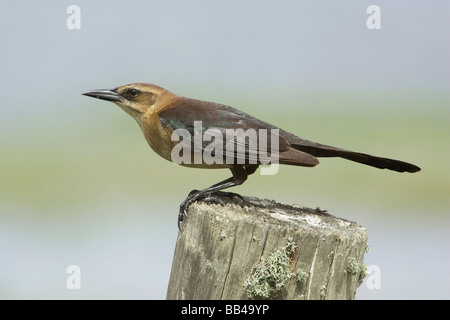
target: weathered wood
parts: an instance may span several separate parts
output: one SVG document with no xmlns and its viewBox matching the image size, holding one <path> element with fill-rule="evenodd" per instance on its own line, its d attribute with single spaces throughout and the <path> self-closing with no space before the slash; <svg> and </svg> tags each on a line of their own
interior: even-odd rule
<svg viewBox="0 0 450 320">
<path fill-rule="evenodd" d="M 322 211 L 277 203 L 272 201 L 245 197 L 245 205 L 242 207 L 221 196 L 226 205 L 208 204 L 206 200 L 192 204 L 183 225 L 183 229 L 178 235 L 167 295 L 167 299 L 354 299 L 357 288 L 366 274 L 366 270 L 363 260 L 368 238 L 366 229 L 352 222 L 337 218 Z M 243 201 L 235 198 L 236 203 Z"/>
</svg>

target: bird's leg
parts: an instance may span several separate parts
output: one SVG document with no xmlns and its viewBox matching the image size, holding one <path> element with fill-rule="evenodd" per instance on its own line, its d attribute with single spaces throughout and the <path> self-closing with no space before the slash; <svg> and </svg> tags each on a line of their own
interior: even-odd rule
<svg viewBox="0 0 450 320">
<path fill-rule="evenodd" d="M 181 229 L 180 224 L 184 217 L 184 215 L 187 215 L 187 210 L 190 205 L 191 204 L 196 201 L 212 193 L 228 188 L 242 184 L 246 180 L 234 180 L 232 177 L 210 187 L 193 193 L 191 192 L 185 200 L 181 203 L 178 218 L 178 227 L 180 231 Z"/>
<path fill-rule="evenodd" d="M 214 196 L 215 195 L 221 195 L 229 198 L 230 199 L 234 198 L 232 197 L 237 197 L 241 199 L 244 203 L 245 201 L 245 199 L 239 194 L 232 192 L 228 192 L 216 191 L 212 193 L 206 195 L 205 198 L 210 198 Z M 229 181 L 233 181 L 233 177 L 230 178 L 215 184 L 209 188 L 215 187 Z M 219 198 L 217 196 L 216 198 L 212 198 L 213 202 L 217 202 L 223 206 L 226 204 Z"/>
<path fill-rule="evenodd" d="M 233 192 L 227 192 L 217 191 L 213 193 L 206 196 L 208 198 L 212 198 L 210 199 L 214 201 L 212 202 L 217 202 L 223 206 L 226 204 L 218 197 L 214 197 L 215 195 L 220 196 L 218 195 L 223 196 L 232 199 L 235 197 L 240 198 L 245 205 L 245 201 L 244 197 L 237 193 Z M 247 175 L 248 176 L 252 174 L 257 170 L 258 166 L 250 165 L 251 166 L 246 166 L 244 167 Z M 219 184 L 223 183 L 223 181 L 211 186 L 213 187 Z M 226 180 L 231 180 L 234 178 L 232 177 L 228 179 Z"/>
<path fill-rule="evenodd" d="M 187 213 L 187 209 L 190 204 L 215 192 L 238 185 L 242 184 L 244 181 L 235 181 L 228 179 L 208 188 L 191 193 L 188 196 L 181 204 L 180 207 L 179 220 L 183 220 L 183 214 L 186 215 Z"/>
<path fill-rule="evenodd" d="M 187 215 L 187 210 L 190 205 L 194 202 L 211 194 L 224 189 L 243 184 L 246 180 L 249 174 L 251 174 L 255 172 L 258 166 L 246 168 L 243 166 L 235 166 L 230 169 L 233 175 L 233 176 L 227 179 L 213 185 L 208 188 L 199 191 L 191 192 L 185 200 L 181 203 L 178 218 L 178 227 L 181 231 L 180 222 L 183 221 L 184 215 Z"/>
<path fill-rule="evenodd" d="M 212 198 L 213 195 L 219 195 L 225 196 L 231 199 L 236 196 L 240 198 L 241 200 L 245 202 L 245 199 L 240 195 L 236 193 L 230 192 L 215 191 L 214 193 L 205 195 L 204 199 L 210 199 L 212 203 L 213 202 L 217 202 L 223 206 L 226 204 L 219 198 Z M 215 184 L 210 187 L 211 188 L 224 184 L 226 182 L 230 182 L 234 179 L 231 176 L 230 178 Z M 202 190 L 193 189 L 188 195 L 188 197 L 192 196 L 197 193 L 201 191 Z M 186 212 L 185 215 L 187 216 Z"/>
</svg>

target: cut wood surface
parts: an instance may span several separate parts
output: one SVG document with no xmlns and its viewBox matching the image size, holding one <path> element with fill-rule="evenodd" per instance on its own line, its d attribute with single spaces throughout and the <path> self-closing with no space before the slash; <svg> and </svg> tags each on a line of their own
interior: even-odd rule
<svg viewBox="0 0 450 320">
<path fill-rule="evenodd" d="M 244 196 L 245 202 L 237 197 L 231 198 L 218 194 L 220 202 L 225 205 L 209 203 L 207 199 L 192 204 L 178 235 L 167 294 L 167 299 L 354 299 L 357 289 L 367 272 L 363 260 L 367 245 L 367 230 L 353 222 L 338 218 L 318 209 L 312 209 Z"/>
</svg>

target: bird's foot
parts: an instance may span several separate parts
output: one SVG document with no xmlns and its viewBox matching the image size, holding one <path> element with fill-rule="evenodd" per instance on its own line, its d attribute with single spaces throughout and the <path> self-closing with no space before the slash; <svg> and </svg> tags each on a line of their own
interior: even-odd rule
<svg viewBox="0 0 450 320">
<path fill-rule="evenodd" d="M 178 228 L 180 232 L 181 230 L 181 224 L 184 219 L 184 216 L 188 217 L 187 216 L 187 210 L 190 205 L 193 201 L 190 201 L 190 196 L 188 196 L 180 205 L 178 216 Z"/>
<path fill-rule="evenodd" d="M 190 191 L 188 195 L 188 198 L 194 195 L 195 194 L 200 192 L 200 190 L 194 189 Z"/>
<path fill-rule="evenodd" d="M 232 201 L 235 197 L 240 199 L 242 201 L 242 205 L 246 203 L 245 199 L 239 194 L 231 192 L 227 192 L 220 191 L 210 194 L 204 198 L 204 201 L 208 203 L 209 204 L 218 204 L 224 206 L 228 203 L 226 202 L 228 201 L 223 198 L 227 198 Z"/>
<path fill-rule="evenodd" d="M 181 222 L 185 219 L 183 218 L 188 216 L 187 212 L 190 205 L 198 200 L 203 199 L 209 204 L 218 204 L 224 206 L 227 204 L 227 201 L 223 199 L 225 197 L 231 200 L 236 197 L 242 200 L 242 207 L 246 203 L 245 199 L 240 195 L 236 193 L 219 191 L 209 194 L 205 194 L 198 190 L 192 190 L 188 195 L 186 199 L 181 203 L 178 216 L 178 227 L 181 232 Z"/>
<path fill-rule="evenodd" d="M 188 216 L 187 212 L 190 205 L 194 202 L 198 200 L 203 197 L 202 196 L 201 191 L 197 190 L 192 190 L 188 195 L 187 197 L 180 205 L 178 217 L 178 228 L 180 232 L 181 230 L 181 223 L 184 219 L 184 216 Z"/>
<path fill-rule="evenodd" d="M 327 210 L 323 210 L 319 208 L 321 207 L 318 207 L 315 209 L 315 213 L 318 214 L 328 214 L 328 211 Z"/>
</svg>

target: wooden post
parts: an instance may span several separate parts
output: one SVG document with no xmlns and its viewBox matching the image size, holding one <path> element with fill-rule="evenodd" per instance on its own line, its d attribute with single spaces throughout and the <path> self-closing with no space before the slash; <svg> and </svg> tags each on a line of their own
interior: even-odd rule
<svg viewBox="0 0 450 320">
<path fill-rule="evenodd" d="M 366 229 L 352 222 L 337 218 L 323 211 L 277 203 L 273 201 L 245 197 L 245 204 L 241 207 L 243 201 L 236 197 L 232 200 L 219 196 L 226 205 L 210 204 L 205 200 L 192 204 L 189 209 L 188 216 L 183 223 L 183 229 L 178 235 L 167 294 L 168 299 L 354 299 L 357 288 L 367 274 L 367 269 L 363 262 L 368 237 Z"/>
</svg>

